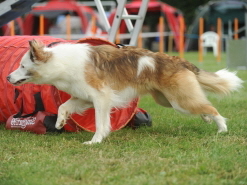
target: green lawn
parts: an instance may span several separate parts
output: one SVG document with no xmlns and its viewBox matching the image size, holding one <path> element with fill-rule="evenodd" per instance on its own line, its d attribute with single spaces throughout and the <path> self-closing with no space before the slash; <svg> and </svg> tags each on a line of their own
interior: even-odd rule
<svg viewBox="0 0 247 185">
<path fill-rule="evenodd" d="M 228 126 L 229 132 L 224 134 L 217 134 L 217 126 L 213 124 L 206 124 L 198 117 L 179 114 L 173 110 L 160 107 L 154 103 L 150 96 L 143 97 L 139 105 L 150 113 L 153 119 L 153 126 L 134 130 L 126 128 L 111 134 L 103 143 L 89 146 L 81 143 L 91 139 L 92 133 L 86 132 L 38 135 L 16 131 L 9 131 L 4 129 L 4 125 L 0 125 L 0 185 L 101 185 L 164 185 L 168 184 L 181 185 L 247 185 L 247 95 L 246 91 L 247 83 L 245 82 L 245 88 L 229 96 L 222 98 L 212 95 L 208 97 L 222 115 L 228 119 Z M 196 53 L 185 53 L 185 58 L 202 68 L 212 72 L 225 67 L 225 56 L 223 56 L 222 62 L 218 63 L 211 53 L 204 57 L 204 63 L 198 63 L 198 57 Z M 243 80 L 247 80 L 247 71 L 239 71 L 238 74 Z"/>
</svg>

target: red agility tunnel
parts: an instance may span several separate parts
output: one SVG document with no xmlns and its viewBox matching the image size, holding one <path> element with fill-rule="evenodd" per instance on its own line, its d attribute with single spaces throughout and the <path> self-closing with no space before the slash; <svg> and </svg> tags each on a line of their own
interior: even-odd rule
<svg viewBox="0 0 247 185">
<path fill-rule="evenodd" d="M 12 115 L 17 113 L 20 109 L 21 103 L 17 103 L 19 102 L 23 102 L 23 114 L 28 114 L 34 111 L 35 107 L 35 102 L 33 94 L 37 92 L 41 92 L 41 95 L 44 106 L 46 112 L 53 114 L 57 114 L 59 106 L 70 98 L 70 96 L 64 92 L 60 91 L 53 86 L 47 85 L 41 85 L 27 84 L 20 86 L 16 87 L 7 82 L 6 77 L 19 66 L 20 61 L 23 55 L 28 51 L 29 47 L 28 41 L 34 39 L 40 40 L 47 45 L 58 44 L 65 42 L 72 42 L 61 39 L 45 36 L 4 36 L 0 38 L 0 122 L 5 123 L 8 118 Z M 94 109 L 88 109 L 83 115 L 73 114 L 65 126 L 65 130 L 70 131 L 74 131 L 85 130 L 93 132 L 95 131 L 95 126 Z M 136 101 L 131 102 L 129 106 L 125 108 L 112 110 L 111 119 L 112 127 L 112 131 L 118 130 L 125 126 L 132 119 L 135 114 L 137 110 L 137 106 L 138 100 L 134 100 Z M 82 39 L 74 42 L 79 43 L 87 43 L 93 45 L 109 44 L 115 47 L 115 45 L 105 40 L 94 38 L 88 38 L 86 39 Z M 22 96 L 17 95 L 21 92 Z M 18 102 L 18 99 L 22 99 L 23 100 Z"/>
</svg>

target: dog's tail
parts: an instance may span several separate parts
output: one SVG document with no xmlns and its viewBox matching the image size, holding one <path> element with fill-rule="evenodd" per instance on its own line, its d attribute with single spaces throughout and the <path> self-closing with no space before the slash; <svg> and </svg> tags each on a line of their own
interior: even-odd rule
<svg viewBox="0 0 247 185">
<path fill-rule="evenodd" d="M 222 69 L 214 73 L 208 72 L 201 70 L 200 70 L 198 76 L 197 74 L 197 78 L 201 86 L 204 90 L 218 94 L 229 94 L 230 92 L 239 90 L 242 86 L 243 80 L 240 79 L 236 74 L 236 72 L 231 72 L 226 69 Z"/>
</svg>

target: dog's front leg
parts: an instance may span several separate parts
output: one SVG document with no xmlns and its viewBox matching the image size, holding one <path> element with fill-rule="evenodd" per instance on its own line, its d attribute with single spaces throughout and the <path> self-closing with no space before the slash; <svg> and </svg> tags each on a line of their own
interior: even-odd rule
<svg viewBox="0 0 247 185">
<path fill-rule="evenodd" d="M 66 123 L 67 118 L 68 120 L 69 115 L 76 112 L 77 113 L 81 113 L 88 109 L 89 108 L 90 108 L 94 105 L 90 102 L 84 101 L 74 97 L 71 97 L 71 98 L 61 105 L 60 106 L 58 110 L 58 116 L 55 127 L 58 129 L 61 129 Z"/>
<path fill-rule="evenodd" d="M 100 98 L 95 101 L 94 103 L 95 113 L 96 131 L 91 141 L 84 142 L 84 144 L 88 144 L 101 143 L 101 142 L 104 138 L 108 136 L 111 130 L 110 115 L 111 109 L 109 97 L 104 96 L 104 98 Z"/>
<path fill-rule="evenodd" d="M 68 120 L 69 115 L 69 111 L 67 110 L 70 110 L 66 108 L 66 104 L 68 101 L 63 104 L 61 105 L 60 106 L 58 110 L 58 115 L 55 127 L 58 129 L 61 129 L 66 123 L 67 118 Z"/>
</svg>

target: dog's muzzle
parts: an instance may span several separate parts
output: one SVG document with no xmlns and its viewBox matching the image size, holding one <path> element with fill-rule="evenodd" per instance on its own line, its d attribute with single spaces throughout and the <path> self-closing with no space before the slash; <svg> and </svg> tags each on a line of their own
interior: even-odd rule
<svg viewBox="0 0 247 185">
<path fill-rule="evenodd" d="M 12 82 L 11 80 L 11 76 L 10 75 L 5 78 L 7 78 L 7 82 L 8 80 L 11 84 L 15 85 L 19 85 L 23 82 L 27 80 L 27 78 L 19 80 L 15 82 Z"/>
</svg>

